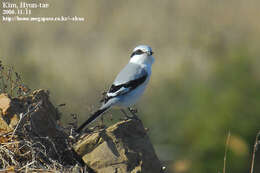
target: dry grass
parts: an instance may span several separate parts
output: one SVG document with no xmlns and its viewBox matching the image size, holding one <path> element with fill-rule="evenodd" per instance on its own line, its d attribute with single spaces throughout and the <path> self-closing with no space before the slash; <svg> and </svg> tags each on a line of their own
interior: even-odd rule
<svg viewBox="0 0 260 173">
<path fill-rule="evenodd" d="M 250 173 L 254 173 L 254 169 L 255 159 L 256 153 L 258 149 L 258 145 L 260 144 L 259 138 L 260 134 L 260 131 L 259 131 L 256 136 L 256 137 L 253 149 L 252 156 L 250 171 Z M 224 159 L 223 168 L 223 172 L 221 173 L 226 173 L 226 168 L 227 154 L 229 146 L 231 136 L 231 132 L 229 130 L 227 137 L 225 147 Z"/>
<path fill-rule="evenodd" d="M 260 133 L 260 131 L 259 131 L 256 136 L 254 147 L 253 151 L 252 158 L 251 166 L 250 173 L 253 173 L 254 172 L 254 168 L 255 158 L 256 152 L 258 148 L 258 146 L 260 143 L 259 139 Z"/>
<path fill-rule="evenodd" d="M 226 173 L 226 167 L 227 153 L 229 145 L 231 134 L 229 130 L 228 135 L 226 141 L 225 149 L 224 160 L 223 169 L 223 173 Z"/>
<path fill-rule="evenodd" d="M 56 147 L 60 144 L 56 141 L 60 141 L 53 138 L 46 136 L 42 136 L 36 133 L 33 124 L 31 117 L 41 108 L 43 104 L 43 100 L 39 100 L 38 102 L 29 104 L 27 107 L 26 111 L 19 113 L 19 120 L 14 129 L 10 131 L 9 129 L 5 130 L 0 127 L 0 172 L 71 172 L 76 169 L 79 172 L 88 172 L 87 166 L 84 166 L 80 160 L 77 162 L 75 157 L 75 162 L 66 162 L 66 158 L 60 155 L 60 149 Z M 14 71 L 13 67 L 4 66 L 1 62 L 0 65 L 0 69 L 1 91 L 0 93 L 5 92 L 10 95 L 20 97 L 24 97 L 28 96 L 30 89 L 22 90 L 22 86 L 26 86 L 22 82 L 20 75 Z M 66 148 L 64 150 L 70 151 L 73 141 L 67 141 Z M 68 133 L 73 130 L 69 127 L 68 129 L 62 128 L 64 133 Z M 74 164 L 68 164 L 70 163 L 76 163 Z"/>
<path fill-rule="evenodd" d="M 41 103 L 38 104 L 30 108 L 26 113 L 22 114 L 19 123 L 16 127 L 15 130 L 7 133 L 1 134 L 0 137 L 2 140 L 5 139 L 5 142 L 1 141 L 0 148 L 0 167 L 1 167 L 0 171 L 6 171 L 27 172 L 34 172 L 32 171 L 41 172 L 70 172 L 74 169 L 78 169 L 80 173 L 81 172 L 87 172 L 87 168 L 83 166 L 75 165 L 66 166 L 62 164 L 59 160 L 54 160 L 51 156 L 49 152 L 48 154 L 48 148 L 52 147 L 54 152 L 55 150 L 58 155 L 58 151 L 55 147 L 54 141 L 47 137 L 40 137 L 33 132 L 32 127 L 30 121 L 30 117 L 32 113 L 39 107 Z"/>
<path fill-rule="evenodd" d="M 31 89 L 27 86 L 25 85 L 21 76 L 18 72 L 15 71 L 13 66 L 10 66 L 2 64 L 2 62 L 0 59 L 0 93 L 7 93 L 11 96 L 16 96 L 18 97 L 23 95 L 27 95 L 30 93 Z"/>
</svg>

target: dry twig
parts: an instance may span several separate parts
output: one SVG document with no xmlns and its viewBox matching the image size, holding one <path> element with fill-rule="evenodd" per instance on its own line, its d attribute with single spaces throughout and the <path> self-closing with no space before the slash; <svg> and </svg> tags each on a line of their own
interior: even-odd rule
<svg viewBox="0 0 260 173">
<path fill-rule="evenodd" d="M 253 152 L 252 158 L 251 167 L 250 173 L 253 173 L 254 171 L 254 167 L 255 155 L 258 148 L 258 144 L 260 144 L 259 138 L 260 134 L 260 131 L 259 131 L 256 136 L 254 147 Z"/>
<path fill-rule="evenodd" d="M 231 134 L 229 130 L 228 135 L 226 140 L 225 149 L 224 160 L 223 169 L 223 173 L 227 172 L 226 171 L 226 167 L 227 153 L 229 145 Z"/>
</svg>

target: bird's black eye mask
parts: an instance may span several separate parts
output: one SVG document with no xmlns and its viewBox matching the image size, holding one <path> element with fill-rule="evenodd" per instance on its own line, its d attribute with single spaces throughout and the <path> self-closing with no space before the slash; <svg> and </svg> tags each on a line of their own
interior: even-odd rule
<svg viewBox="0 0 260 173">
<path fill-rule="evenodd" d="M 132 53 L 130 57 L 133 57 L 135 55 L 140 55 L 144 53 L 142 50 L 139 49 L 137 50 L 136 51 Z"/>
</svg>

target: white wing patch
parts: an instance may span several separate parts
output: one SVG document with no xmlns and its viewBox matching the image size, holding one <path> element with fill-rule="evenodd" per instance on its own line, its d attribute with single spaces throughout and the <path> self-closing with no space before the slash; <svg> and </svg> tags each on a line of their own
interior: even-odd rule
<svg viewBox="0 0 260 173">
<path fill-rule="evenodd" d="M 121 87 L 120 89 L 115 92 L 108 92 L 107 95 L 109 97 L 114 97 L 120 95 L 121 95 L 128 92 L 129 90 L 129 88 Z"/>
</svg>

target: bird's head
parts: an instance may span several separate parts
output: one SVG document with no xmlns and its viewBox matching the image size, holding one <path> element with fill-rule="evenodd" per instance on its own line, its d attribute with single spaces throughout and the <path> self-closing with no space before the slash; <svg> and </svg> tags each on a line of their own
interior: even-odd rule
<svg viewBox="0 0 260 173">
<path fill-rule="evenodd" d="M 152 48 L 150 46 L 146 45 L 140 45 L 135 48 L 134 49 L 131 55 L 130 63 L 131 62 L 136 63 L 151 64 L 149 65 L 153 64 L 154 60 Z"/>
</svg>

